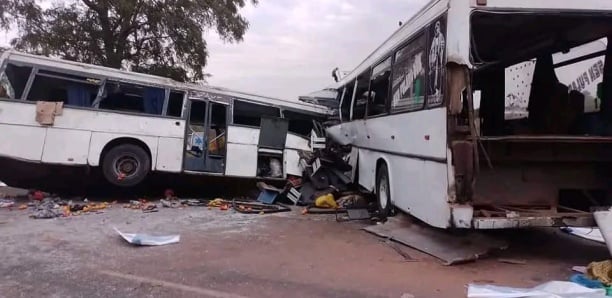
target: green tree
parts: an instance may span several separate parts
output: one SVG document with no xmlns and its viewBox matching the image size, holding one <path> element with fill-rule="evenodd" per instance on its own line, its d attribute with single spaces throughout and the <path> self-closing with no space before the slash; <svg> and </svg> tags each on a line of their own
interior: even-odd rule
<svg viewBox="0 0 612 298">
<path fill-rule="evenodd" d="M 207 62 L 208 55 L 206 42 L 202 35 L 205 30 L 214 29 L 225 42 L 241 42 L 249 24 L 239 11 L 249 2 L 257 4 L 259 0 L 66 0 L 62 1 L 8 0 L 0 0 L 0 27 L 17 29 L 19 35 L 10 43 L 15 48 L 39 55 L 56 56 L 70 60 L 119 68 L 126 62 L 136 71 L 166 76 L 183 81 L 203 80 L 206 75 L 203 70 Z"/>
</svg>

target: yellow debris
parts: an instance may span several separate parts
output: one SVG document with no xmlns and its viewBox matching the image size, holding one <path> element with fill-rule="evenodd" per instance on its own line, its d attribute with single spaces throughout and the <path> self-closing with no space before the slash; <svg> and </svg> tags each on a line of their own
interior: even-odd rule
<svg viewBox="0 0 612 298">
<path fill-rule="evenodd" d="M 318 197 L 315 201 L 315 206 L 321 208 L 331 208 L 335 209 L 339 207 L 338 206 L 332 194 L 328 194 L 323 196 Z"/>
</svg>

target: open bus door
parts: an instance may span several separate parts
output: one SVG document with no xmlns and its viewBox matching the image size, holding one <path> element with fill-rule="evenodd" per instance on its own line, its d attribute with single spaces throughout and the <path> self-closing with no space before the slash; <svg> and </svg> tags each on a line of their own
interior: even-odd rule
<svg viewBox="0 0 612 298">
<path fill-rule="evenodd" d="M 223 174 L 225 170 L 226 156 L 227 113 L 228 111 L 228 105 L 221 103 L 197 99 L 190 99 L 190 110 L 186 136 L 186 145 L 184 155 L 184 167 L 185 171 Z"/>
</svg>

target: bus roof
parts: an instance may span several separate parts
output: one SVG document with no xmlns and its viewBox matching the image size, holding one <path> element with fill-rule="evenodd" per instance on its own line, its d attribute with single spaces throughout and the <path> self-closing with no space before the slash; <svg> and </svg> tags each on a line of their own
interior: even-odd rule
<svg viewBox="0 0 612 298">
<path fill-rule="evenodd" d="M 608 0 L 541 0 L 537 1 L 529 0 L 483 0 L 487 4 L 479 5 L 473 0 L 431 0 L 408 20 L 380 45 L 353 70 L 339 81 L 329 88 L 338 89 L 357 78 L 361 74 L 368 69 L 389 56 L 394 49 L 446 11 L 455 7 L 461 8 L 461 13 L 466 13 L 466 20 L 461 20 L 463 23 L 468 22 L 467 17 L 472 9 L 495 11 L 529 11 L 533 12 L 544 11 L 562 11 L 601 12 L 612 13 L 612 1 Z"/>
<path fill-rule="evenodd" d="M 169 78 L 123 70 L 55 58 L 23 53 L 15 50 L 8 50 L 2 54 L 2 58 L 12 62 L 36 65 L 41 65 L 57 70 L 66 71 L 91 77 L 107 78 L 111 78 L 131 83 L 169 88 L 186 91 L 205 92 L 221 95 L 246 101 L 313 113 L 327 115 L 333 112 L 324 106 L 312 104 L 263 96 L 242 92 L 219 87 L 198 85 L 194 83 L 189 83 L 179 82 Z"/>
</svg>

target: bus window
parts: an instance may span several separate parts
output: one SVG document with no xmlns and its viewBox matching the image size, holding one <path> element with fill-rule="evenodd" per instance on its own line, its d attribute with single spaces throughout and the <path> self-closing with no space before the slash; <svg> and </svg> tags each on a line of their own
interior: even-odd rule
<svg viewBox="0 0 612 298">
<path fill-rule="evenodd" d="M 423 108 L 425 95 L 426 65 L 426 55 L 425 50 L 426 40 L 425 35 L 421 35 L 406 46 L 395 53 L 395 62 L 393 68 L 392 100 L 391 107 L 392 112 L 410 111 Z"/>
<path fill-rule="evenodd" d="M 42 70 L 40 70 L 36 75 L 27 97 L 28 101 L 40 101 L 63 102 L 66 106 L 91 107 L 98 93 L 99 87 L 99 80 L 95 79 Z"/>
<path fill-rule="evenodd" d="M 260 127 L 261 123 L 261 117 L 265 116 L 272 117 L 280 117 L 280 109 L 275 107 L 268 106 L 256 104 L 235 100 L 233 108 L 233 123 L 235 124 L 256 127 Z"/>
<path fill-rule="evenodd" d="M 9 63 L 1 77 L 0 97 L 5 97 L 13 99 L 21 99 L 28 80 L 32 71 L 32 67 L 20 67 L 13 64 Z"/>
<path fill-rule="evenodd" d="M 355 83 L 352 83 L 346 86 L 345 85 L 345 90 L 341 105 L 341 120 L 345 122 L 350 120 L 350 113 Z"/>
<path fill-rule="evenodd" d="M 370 96 L 369 98 L 370 102 L 369 107 L 367 112 L 368 116 L 374 116 L 388 113 L 387 112 L 387 101 L 389 97 L 389 91 L 391 68 L 391 56 L 373 68 L 371 79 Z"/>
<path fill-rule="evenodd" d="M 370 78 L 369 72 L 358 78 L 358 84 L 355 99 L 353 105 L 353 109 L 352 120 L 364 119 L 366 114 L 366 110 L 368 98 Z"/>
<path fill-rule="evenodd" d="M 313 128 L 313 121 L 312 121 L 314 117 L 306 114 L 291 111 L 283 110 L 284 118 L 289 119 L 289 126 L 288 131 L 299 135 L 305 136 L 309 135 Z"/>
<path fill-rule="evenodd" d="M 165 97 L 165 90 L 161 88 L 142 86 L 132 84 L 116 82 L 107 82 L 102 101 L 100 103 L 100 108 L 103 109 L 150 114 L 155 115 L 162 115 L 163 109 L 163 104 Z"/>
<path fill-rule="evenodd" d="M 211 116 L 210 126 L 207 137 L 208 139 L 208 150 L 211 155 L 221 156 L 225 156 L 226 132 L 226 121 L 227 117 L 226 112 L 226 106 L 221 104 L 211 102 Z"/>
<path fill-rule="evenodd" d="M 166 115 L 168 116 L 175 117 L 181 117 L 182 115 L 183 108 L 184 94 L 183 92 L 175 91 L 171 91 L 170 94 L 168 101 L 168 106 Z"/>
</svg>

